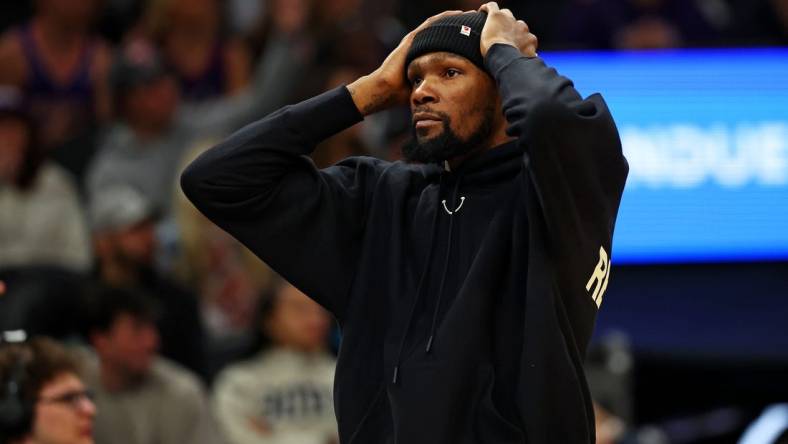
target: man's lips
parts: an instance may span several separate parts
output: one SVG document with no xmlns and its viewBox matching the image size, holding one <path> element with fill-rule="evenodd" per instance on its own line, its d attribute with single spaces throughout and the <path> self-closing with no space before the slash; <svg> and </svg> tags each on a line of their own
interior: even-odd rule
<svg viewBox="0 0 788 444">
<path fill-rule="evenodd" d="M 413 121 L 416 128 L 421 128 L 441 123 L 442 121 L 441 117 L 437 115 L 429 113 L 416 113 L 413 117 Z"/>
<path fill-rule="evenodd" d="M 416 122 L 415 127 L 418 128 L 424 128 L 429 126 L 436 125 L 440 124 L 442 122 L 440 120 L 426 119 L 422 120 L 420 120 Z"/>
</svg>

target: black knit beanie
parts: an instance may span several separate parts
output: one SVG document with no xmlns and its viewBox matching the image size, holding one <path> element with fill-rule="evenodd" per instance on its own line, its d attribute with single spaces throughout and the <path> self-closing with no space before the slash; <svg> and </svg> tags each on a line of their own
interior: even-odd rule
<svg viewBox="0 0 788 444">
<path fill-rule="evenodd" d="M 480 35 L 486 20 L 487 14 L 483 12 L 470 12 L 445 17 L 438 20 L 428 27 L 422 30 L 416 35 L 406 56 L 405 71 L 413 60 L 425 54 L 435 52 L 450 52 L 463 56 L 486 72 L 480 48 Z"/>
</svg>

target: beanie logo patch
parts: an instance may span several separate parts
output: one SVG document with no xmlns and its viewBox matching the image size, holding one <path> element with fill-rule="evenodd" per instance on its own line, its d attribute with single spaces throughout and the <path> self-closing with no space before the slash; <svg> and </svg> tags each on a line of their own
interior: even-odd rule
<svg viewBox="0 0 788 444">
<path fill-rule="evenodd" d="M 462 25 L 459 33 L 465 36 L 470 36 L 471 30 L 470 26 Z"/>
</svg>

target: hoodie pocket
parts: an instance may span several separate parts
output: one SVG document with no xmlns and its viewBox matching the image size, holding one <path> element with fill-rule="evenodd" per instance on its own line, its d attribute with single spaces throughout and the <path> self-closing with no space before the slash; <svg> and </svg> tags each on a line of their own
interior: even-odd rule
<svg viewBox="0 0 788 444">
<path fill-rule="evenodd" d="M 464 368 L 458 364 L 442 360 L 417 361 L 412 360 L 403 366 L 401 378 L 397 384 L 388 386 L 388 393 L 396 435 L 396 444 L 465 444 L 472 436 L 474 387 L 476 386 L 474 368 Z"/>
<path fill-rule="evenodd" d="M 478 380 L 480 384 L 474 410 L 475 425 L 474 432 L 477 443 L 516 444 L 526 444 L 526 439 L 524 430 L 508 420 L 501 415 L 493 402 L 492 393 L 495 382 L 495 373 L 492 364 L 488 363 L 479 368 Z"/>
</svg>

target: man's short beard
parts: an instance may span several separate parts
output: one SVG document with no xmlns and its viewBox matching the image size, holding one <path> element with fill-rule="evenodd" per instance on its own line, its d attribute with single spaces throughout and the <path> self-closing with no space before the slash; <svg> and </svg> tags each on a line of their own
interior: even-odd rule
<svg viewBox="0 0 788 444">
<path fill-rule="evenodd" d="M 451 118 L 444 113 L 432 112 L 442 118 L 443 131 L 439 135 L 420 142 L 414 126 L 413 129 L 412 139 L 403 146 L 402 151 L 403 158 L 408 162 L 425 163 L 439 163 L 471 152 L 483 148 L 481 144 L 488 139 L 491 133 L 494 115 L 494 109 L 491 105 L 483 111 L 483 118 L 478 129 L 465 140 L 461 139 L 451 128 Z"/>
</svg>

